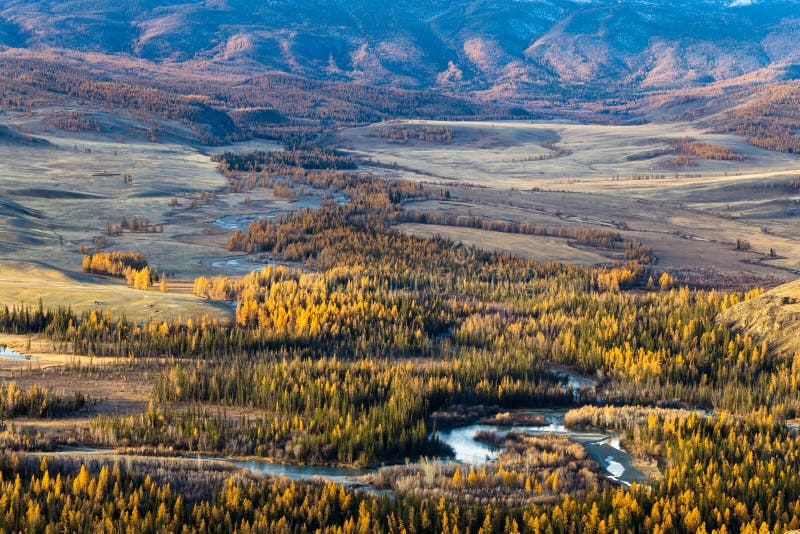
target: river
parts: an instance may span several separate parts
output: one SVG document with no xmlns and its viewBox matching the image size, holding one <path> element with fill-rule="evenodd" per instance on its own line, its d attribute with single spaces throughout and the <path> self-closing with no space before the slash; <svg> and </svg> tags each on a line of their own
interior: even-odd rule
<svg viewBox="0 0 800 534">
<path fill-rule="evenodd" d="M 569 430 L 563 424 L 565 410 L 537 410 L 529 413 L 543 416 L 548 424 L 544 426 L 498 426 L 487 424 L 471 424 L 437 432 L 438 438 L 454 450 L 454 461 L 471 464 L 479 464 L 496 459 L 500 450 L 474 438 L 479 431 L 491 431 L 502 435 L 512 431 L 534 434 L 553 433 L 564 435 L 583 446 L 589 456 L 599 464 L 607 477 L 626 485 L 646 479 L 644 475 L 633 467 L 631 457 L 620 447 L 619 438 L 613 434 Z M 185 458 L 197 459 L 200 466 L 204 462 L 226 462 L 251 472 L 271 476 L 284 476 L 293 480 L 305 480 L 322 479 L 350 486 L 363 486 L 356 478 L 376 471 L 378 468 L 363 469 L 318 465 L 300 465 L 270 462 L 257 459 L 242 459 L 205 455 L 186 454 Z M 79 448 L 49 454 L 66 454 L 117 455 L 113 449 Z"/>
<path fill-rule="evenodd" d="M 530 434 L 554 433 L 562 435 L 582 445 L 590 457 L 600 465 L 607 477 L 625 485 L 647 478 L 633 466 L 631 456 L 621 448 L 619 436 L 612 433 L 570 430 L 564 426 L 565 409 L 540 409 L 525 412 L 543 418 L 546 424 L 541 426 L 518 425 L 506 426 L 479 423 L 464 425 L 436 432 L 435 436 L 454 451 L 454 461 L 469 464 L 480 464 L 497 459 L 500 450 L 484 442 L 474 439 L 479 431 L 488 431 L 503 435 L 512 431 Z M 284 476 L 294 480 L 326 479 L 343 485 L 362 486 L 355 478 L 377 471 L 378 468 L 363 469 L 318 465 L 300 465 L 270 462 L 257 459 L 248 459 L 186 454 L 186 458 L 196 458 L 199 466 L 204 462 L 227 462 L 235 466 L 255 473 L 273 476 Z M 593 380 L 558 369 L 559 374 L 568 376 L 567 387 L 574 390 L 592 385 Z M 113 449 L 81 448 L 59 452 L 55 454 L 81 454 L 112 455 L 116 454 Z"/>
<path fill-rule="evenodd" d="M 9 347 L 0 345 L 0 358 L 4 358 L 18 360 L 37 361 L 37 358 L 29 355 L 24 355 L 20 353 L 11 350 Z"/>
<path fill-rule="evenodd" d="M 474 438 L 480 431 L 488 431 L 503 435 L 513 431 L 529 434 L 553 433 L 563 435 L 583 446 L 589 456 L 599 464 L 607 477 L 626 485 L 646 479 L 642 473 L 633 467 L 630 455 L 621 448 L 619 437 L 612 433 L 578 431 L 567 429 L 563 423 L 565 410 L 534 410 L 526 413 L 543 416 L 547 424 L 543 426 L 499 426 L 488 424 L 473 424 L 440 431 L 437 434 L 440 440 L 448 445 L 453 449 L 456 461 L 472 464 L 478 464 L 494 460 L 498 457 L 500 450 Z"/>
<path fill-rule="evenodd" d="M 255 271 L 260 271 L 269 266 L 276 266 L 275 262 L 263 262 L 255 261 L 254 257 L 246 255 L 222 259 L 211 263 L 212 267 L 219 269 L 232 274 L 248 274 Z"/>
<path fill-rule="evenodd" d="M 331 466 L 309 465 L 298 465 L 278 463 L 272 463 L 260 460 L 235 460 L 224 458 L 203 457 L 208 460 L 227 461 L 240 468 L 246 469 L 252 472 L 273 476 L 284 476 L 293 480 L 308 480 L 320 478 L 344 485 L 351 485 L 356 484 L 354 478 L 374 472 L 377 469 L 361 469 Z"/>
<path fill-rule="evenodd" d="M 263 219 L 267 219 L 271 222 L 280 216 L 284 216 L 303 209 L 315 209 L 321 206 L 325 194 L 314 189 L 314 193 L 308 196 L 293 200 L 288 202 L 289 208 L 277 208 L 272 210 L 268 213 L 262 213 L 230 214 L 219 217 L 209 223 L 219 228 L 225 230 L 238 230 L 246 232 L 252 222 Z M 336 204 L 343 205 L 348 202 L 348 198 L 339 191 L 330 197 Z"/>
</svg>

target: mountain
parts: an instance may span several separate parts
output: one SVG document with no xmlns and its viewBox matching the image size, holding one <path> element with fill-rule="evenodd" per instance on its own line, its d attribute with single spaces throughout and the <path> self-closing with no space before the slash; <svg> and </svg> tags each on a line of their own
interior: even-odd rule
<svg viewBox="0 0 800 534">
<path fill-rule="evenodd" d="M 222 69 L 245 74 L 279 71 L 321 81 L 352 81 L 410 89 L 432 89 L 481 98 L 522 102 L 553 95 L 583 98 L 700 87 L 736 80 L 747 83 L 796 78 L 800 61 L 800 3 L 788 0 L 734 1 L 674 0 L 370 0 L 207 0 L 192 2 L 173 0 L 6 0 L 0 4 L 0 44 L 6 53 L 67 51 L 139 59 L 160 64 Z"/>
</svg>

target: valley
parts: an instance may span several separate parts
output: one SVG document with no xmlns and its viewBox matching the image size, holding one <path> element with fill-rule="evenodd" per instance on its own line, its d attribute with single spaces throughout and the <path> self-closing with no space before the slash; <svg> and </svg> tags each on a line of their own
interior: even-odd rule
<svg viewBox="0 0 800 534">
<path fill-rule="evenodd" d="M 550 226 L 613 228 L 628 239 L 641 241 L 654 250 L 659 266 L 689 280 L 727 279 L 723 284 L 750 284 L 760 279 L 770 285 L 794 279 L 800 267 L 799 235 L 793 222 L 798 203 L 796 183 L 800 174 L 800 159 L 755 148 L 736 136 L 707 134 L 688 124 L 655 124 L 628 127 L 543 123 L 478 123 L 423 121 L 401 122 L 347 130 L 329 143 L 360 158 L 367 170 L 449 187 L 450 199 L 411 205 L 425 212 L 465 216 L 474 215 L 491 220 L 520 222 Z M 674 170 L 664 165 L 675 156 L 668 141 L 689 137 L 702 144 L 727 147 L 742 160 L 722 160 L 691 158 L 690 165 Z M 453 138 L 446 145 L 414 140 L 402 145 L 379 137 L 371 132 L 388 128 L 402 129 L 427 128 L 451 129 Z M 477 243 L 503 242 L 479 230 L 418 226 L 404 228 L 428 236 L 438 232 L 453 239 Z M 542 254 L 530 256 L 544 261 L 560 258 L 571 262 L 586 263 L 585 251 L 575 248 L 548 255 L 546 243 L 541 245 Z M 542 144 L 554 143 L 564 154 L 536 160 L 542 154 L 554 154 Z M 737 240 L 750 243 L 746 250 L 736 248 Z M 528 250 L 521 242 L 514 250 Z"/>
<path fill-rule="evenodd" d="M 613 152 L 601 131 L 623 135 L 622 127 L 598 127 L 595 150 L 554 135 L 552 123 L 443 123 L 424 135 L 448 137 L 442 149 L 381 136 L 388 148 L 356 146 L 359 139 L 377 143 L 363 128 L 344 129 L 301 149 L 256 141 L 214 148 L 51 132 L 28 121 L 25 134 L 48 141 L 45 146 L 5 145 L 26 167 L 3 159 L 4 172 L 14 176 L 3 190 L 5 251 L 0 266 L 0 326 L 3 428 L 0 440 L 20 470 L 47 463 L 77 485 L 82 477 L 140 477 L 143 468 L 155 473 L 147 483 L 174 483 L 175 491 L 214 498 L 250 488 L 335 491 L 363 507 L 400 507 L 387 518 L 438 502 L 470 509 L 475 516 L 461 523 L 523 521 L 529 506 L 541 511 L 536 520 L 554 524 L 564 502 L 600 503 L 602 498 L 667 505 L 679 498 L 670 489 L 708 432 L 727 431 L 754 446 L 768 431 L 783 434 L 781 458 L 790 458 L 798 438 L 787 424 L 800 410 L 795 388 L 796 356 L 773 354 L 760 330 L 743 334 L 729 326 L 763 290 L 792 279 L 797 268 L 796 235 L 777 206 L 793 175 L 791 156 L 778 157 L 767 188 L 751 175 L 763 154 L 754 148 L 741 160 L 702 160 L 712 178 L 672 176 L 611 180 L 592 173 L 568 181 L 549 174 L 507 176 L 493 151 L 510 151 L 532 168 L 590 150 Z M 737 138 L 709 139 L 691 130 L 702 151 L 745 153 Z M 472 170 L 464 176 L 434 177 L 426 170 L 435 165 Z M 492 127 L 507 146 L 479 146 Z M 779 423 L 744 414 L 763 406 Z M 694 440 L 676 449 L 672 427 Z M 635 150 L 675 147 L 668 138 Z M 747 461 L 757 466 L 780 457 L 771 453 Z M 685 140 L 680 125 L 661 125 L 666 130 Z M 137 270 L 115 279 L 125 260 Z M 417 128 L 419 123 L 392 123 L 389 128 Z M 719 203 L 702 203 L 705 187 Z M 737 447 L 722 461 L 737 460 Z M 385 529 L 376 517 L 370 529 Z M 326 500 L 314 493 L 313 507 Z"/>
<path fill-rule="evenodd" d="M 796 197 L 786 193 L 800 177 L 800 159 L 755 148 L 733 136 L 709 135 L 683 123 L 634 127 L 590 126 L 550 123 L 455 123 L 423 121 L 349 129 L 323 142 L 357 156 L 361 170 L 384 176 L 415 180 L 447 189 L 449 199 L 408 202 L 405 208 L 436 216 L 476 216 L 489 221 L 524 223 L 550 228 L 582 228 L 611 229 L 654 250 L 657 267 L 693 284 L 742 287 L 757 284 L 770 286 L 793 279 L 800 270 L 800 237 L 791 221 Z M 225 317 L 225 307 L 213 309 L 185 294 L 180 302 L 161 305 L 158 300 L 179 298 L 165 295 L 149 303 L 135 303 L 136 291 L 105 295 L 108 282 L 80 274 L 80 246 L 93 248 L 97 239 L 105 239 L 104 248 L 138 251 L 155 260 L 154 267 L 168 274 L 176 291 L 190 292 L 191 281 L 199 275 L 244 274 L 266 264 L 256 256 L 233 254 L 226 249 L 228 231 L 245 229 L 254 219 L 276 217 L 319 204 L 325 192 L 308 187 L 289 200 L 263 188 L 233 193 L 204 148 L 178 141 L 171 145 L 99 134 L 66 134 L 20 117 L 10 126 L 49 143 L 47 147 L 5 144 L 4 175 L 3 241 L 9 244 L 2 260 L 12 283 L 3 290 L 6 301 L 36 303 L 42 297 L 49 306 L 70 303 L 81 309 L 110 306 L 136 316 L 173 317 L 206 308 L 212 315 Z M 565 237 L 505 234 L 479 229 L 416 223 L 400 223 L 400 230 L 430 237 L 437 235 L 478 247 L 518 253 L 537 260 L 596 265 L 619 260 L 619 254 L 577 245 Z M 698 160 L 681 172 L 662 169 L 670 139 L 687 138 L 726 147 L 745 158 L 741 161 Z M 444 128 L 455 132 L 448 145 L 419 141 L 397 144 L 369 133 L 382 128 Z M 163 232 L 107 235 L 107 224 L 137 217 L 163 226 Z M 269 141 L 249 141 L 210 152 L 281 149 Z M 47 276 L 19 284 L 19 268 L 32 266 Z M 566 153 L 551 159 L 533 159 L 553 152 L 542 144 L 553 143 Z M 736 249 L 737 240 L 749 242 L 748 249 Z M 607 176 L 604 168 L 617 168 L 618 176 Z M 128 185 L 121 178 L 128 173 L 133 181 Z M 662 154 L 645 160 L 638 155 Z M 58 289 L 72 283 L 70 291 Z"/>
<path fill-rule="evenodd" d="M 7 0 L 0 13 L 0 532 L 423 534 L 710 534 L 795 532 L 800 528 L 800 224 L 800 76 L 796 1 L 493 1 L 197 1 Z"/>
</svg>

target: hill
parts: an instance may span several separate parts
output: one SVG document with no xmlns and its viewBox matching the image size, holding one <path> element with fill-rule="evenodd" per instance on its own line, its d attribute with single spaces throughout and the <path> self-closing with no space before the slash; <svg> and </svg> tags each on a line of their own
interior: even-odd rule
<svg viewBox="0 0 800 534">
<path fill-rule="evenodd" d="M 777 287 L 763 294 L 729 308 L 720 317 L 720 321 L 761 341 L 765 341 L 773 350 L 785 356 L 790 357 L 800 353 L 800 331 L 798 327 L 800 323 L 800 280 Z"/>
</svg>

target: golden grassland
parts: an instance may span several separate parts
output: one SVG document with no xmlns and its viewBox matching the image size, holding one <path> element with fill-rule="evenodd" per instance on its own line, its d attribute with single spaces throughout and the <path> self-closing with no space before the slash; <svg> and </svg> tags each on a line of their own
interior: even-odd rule
<svg viewBox="0 0 800 534">
<path fill-rule="evenodd" d="M 732 307 L 724 312 L 719 319 L 724 324 L 766 342 L 771 349 L 786 357 L 794 357 L 800 368 L 800 353 L 800 331 L 797 327 L 800 320 L 800 281 L 795 281 L 775 288 L 761 295 Z"/>
<path fill-rule="evenodd" d="M 228 320 L 231 316 L 231 309 L 223 303 L 217 303 L 192 295 L 192 281 L 175 279 L 169 280 L 167 293 L 160 292 L 157 286 L 147 292 L 128 288 L 123 281 L 104 277 L 58 270 L 29 263 L 17 262 L 1 262 L 0 267 L 0 301 L 6 305 L 23 304 L 37 307 L 40 299 L 45 307 L 70 306 L 77 311 L 88 310 L 109 310 L 113 316 L 126 315 L 130 320 L 168 319 L 181 317 L 199 317 L 206 315 L 213 319 Z"/>
</svg>

